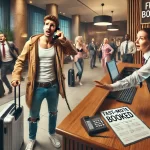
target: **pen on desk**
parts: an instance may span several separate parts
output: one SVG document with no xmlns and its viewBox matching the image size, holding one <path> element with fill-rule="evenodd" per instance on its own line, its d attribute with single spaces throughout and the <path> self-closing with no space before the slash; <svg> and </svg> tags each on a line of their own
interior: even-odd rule
<svg viewBox="0 0 150 150">
<path fill-rule="evenodd" d="M 108 138 L 113 138 L 109 136 L 96 135 L 90 135 L 93 137 L 97 137 Z"/>
<path fill-rule="evenodd" d="M 142 82 L 140 82 L 140 89 L 142 86 Z"/>
</svg>

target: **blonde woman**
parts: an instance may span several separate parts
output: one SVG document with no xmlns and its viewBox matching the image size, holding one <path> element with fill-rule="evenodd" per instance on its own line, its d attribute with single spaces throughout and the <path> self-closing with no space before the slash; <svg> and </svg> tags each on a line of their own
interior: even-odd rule
<svg viewBox="0 0 150 150">
<path fill-rule="evenodd" d="M 104 38 L 102 48 L 102 56 L 101 63 L 102 67 L 104 70 L 104 72 L 107 72 L 106 63 L 107 61 L 108 63 L 111 59 L 111 54 L 112 54 L 114 50 L 108 43 L 108 39 L 106 38 Z"/>
<path fill-rule="evenodd" d="M 82 85 L 81 80 L 83 72 L 84 64 L 83 56 L 83 52 L 87 52 L 87 49 L 85 44 L 83 44 L 83 37 L 81 36 L 77 36 L 75 39 L 75 46 L 77 50 L 77 55 L 75 55 L 74 59 L 76 67 L 77 67 L 78 71 L 78 73 L 76 75 L 76 80 L 80 81 L 79 82 L 79 85 Z"/>
</svg>

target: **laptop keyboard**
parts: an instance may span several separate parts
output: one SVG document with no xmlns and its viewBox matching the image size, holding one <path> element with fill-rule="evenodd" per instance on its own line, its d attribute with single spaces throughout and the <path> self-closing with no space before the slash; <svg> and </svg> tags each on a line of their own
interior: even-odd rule
<svg viewBox="0 0 150 150">
<path fill-rule="evenodd" d="M 110 98 L 113 98 L 117 100 L 118 101 L 126 103 L 131 104 L 135 95 L 137 88 L 136 87 L 133 87 L 119 91 L 113 92 L 109 92 L 111 93 L 107 96 Z"/>
</svg>

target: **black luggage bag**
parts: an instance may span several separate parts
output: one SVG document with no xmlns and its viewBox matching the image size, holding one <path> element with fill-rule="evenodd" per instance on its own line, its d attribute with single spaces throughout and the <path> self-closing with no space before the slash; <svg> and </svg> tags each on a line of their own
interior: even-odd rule
<svg viewBox="0 0 150 150">
<path fill-rule="evenodd" d="M 69 69 L 68 72 L 68 86 L 70 87 L 74 87 L 75 85 L 75 76 L 74 69 Z"/>
<path fill-rule="evenodd" d="M 74 61 L 72 61 L 72 68 L 68 70 L 68 86 L 70 87 L 74 87 L 75 85 L 75 76 L 74 65 Z"/>
</svg>

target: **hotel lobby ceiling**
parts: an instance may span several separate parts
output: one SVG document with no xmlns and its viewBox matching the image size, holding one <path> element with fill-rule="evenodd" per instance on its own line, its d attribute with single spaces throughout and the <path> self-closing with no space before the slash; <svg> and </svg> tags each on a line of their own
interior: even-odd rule
<svg viewBox="0 0 150 150">
<path fill-rule="evenodd" d="M 34 5 L 41 8 L 46 9 L 46 4 L 50 4 L 53 3 L 58 5 L 58 10 L 59 14 L 65 13 L 64 16 L 70 17 L 70 19 L 72 15 L 79 14 L 81 17 L 81 21 L 84 22 L 93 22 L 93 17 L 96 16 L 98 15 L 96 14 L 102 15 L 102 10 L 101 3 L 103 3 L 105 4 L 103 8 L 103 15 L 107 15 L 111 16 L 112 15 L 111 11 L 113 10 L 114 11 L 113 16 L 113 21 L 127 20 L 127 0 L 79 0 L 83 3 L 92 9 L 94 11 L 92 11 L 88 8 L 76 0 L 32 0 L 32 5 Z M 92 12 L 95 11 L 96 13 Z"/>
</svg>

